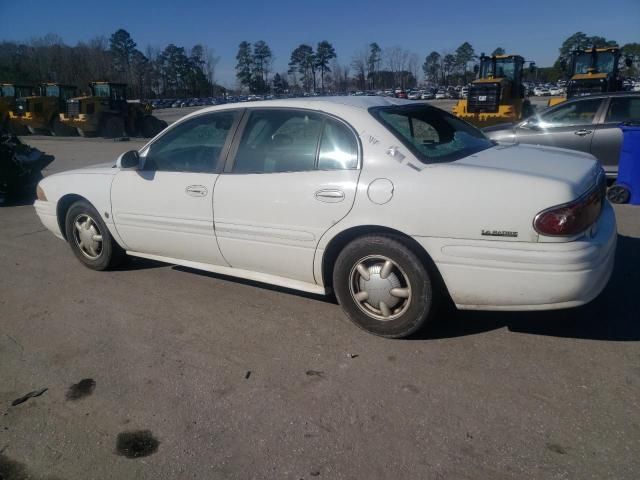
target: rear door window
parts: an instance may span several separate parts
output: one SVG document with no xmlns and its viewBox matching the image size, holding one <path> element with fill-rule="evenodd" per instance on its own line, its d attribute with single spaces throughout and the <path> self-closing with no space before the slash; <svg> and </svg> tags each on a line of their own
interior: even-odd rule
<svg viewBox="0 0 640 480">
<path fill-rule="evenodd" d="M 602 101 L 601 98 L 584 100 L 572 101 L 558 107 L 549 112 L 543 113 L 540 117 L 541 121 L 540 126 L 543 128 L 554 128 L 571 126 L 592 124 L 594 120 Z"/>
<path fill-rule="evenodd" d="M 232 167 L 232 173 L 267 173 L 300 172 L 318 170 L 333 170 L 354 169 L 358 167 L 358 146 L 356 137 L 346 125 L 326 115 L 305 110 L 283 109 L 251 110 L 240 140 Z"/>
<path fill-rule="evenodd" d="M 605 123 L 620 123 L 627 122 L 640 123 L 640 96 L 636 97 L 612 97 L 610 103 L 605 120 Z"/>
</svg>

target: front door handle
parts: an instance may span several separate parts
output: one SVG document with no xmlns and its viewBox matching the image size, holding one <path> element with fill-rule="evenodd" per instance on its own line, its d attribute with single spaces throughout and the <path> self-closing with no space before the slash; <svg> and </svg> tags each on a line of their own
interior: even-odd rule
<svg viewBox="0 0 640 480">
<path fill-rule="evenodd" d="M 345 195 L 343 191 L 335 189 L 323 189 L 325 190 L 320 190 L 315 193 L 315 198 L 320 201 L 330 203 L 335 203 L 343 201 L 345 197 Z"/>
<path fill-rule="evenodd" d="M 588 135 L 592 133 L 592 130 L 580 129 L 582 130 L 575 131 L 574 134 L 580 136 L 584 136 Z"/>
<path fill-rule="evenodd" d="M 206 187 L 202 185 L 188 185 L 185 190 L 188 195 L 196 197 L 203 197 L 207 195 L 208 191 Z"/>
</svg>

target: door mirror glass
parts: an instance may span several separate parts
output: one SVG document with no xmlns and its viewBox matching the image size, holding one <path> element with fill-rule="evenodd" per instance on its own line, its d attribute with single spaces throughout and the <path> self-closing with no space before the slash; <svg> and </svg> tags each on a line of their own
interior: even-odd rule
<svg viewBox="0 0 640 480">
<path fill-rule="evenodd" d="M 124 169 L 129 169 L 138 168 L 139 164 L 139 155 L 138 151 L 134 150 L 130 150 L 121 154 L 117 159 L 116 164 L 117 168 Z"/>
</svg>

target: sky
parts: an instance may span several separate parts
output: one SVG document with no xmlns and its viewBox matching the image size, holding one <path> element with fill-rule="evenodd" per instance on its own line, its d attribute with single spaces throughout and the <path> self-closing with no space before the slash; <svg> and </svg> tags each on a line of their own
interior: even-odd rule
<svg viewBox="0 0 640 480">
<path fill-rule="evenodd" d="M 285 72 L 291 51 L 303 42 L 314 46 L 323 39 L 334 44 L 340 63 L 349 65 L 353 54 L 375 41 L 383 48 L 398 45 L 418 54 L 421 60 L 432 50 L 451 54 L 464 40 L 470 42 L 477 53 L 489 53 L 499 45 L 510 53 L 517 53 L 541 66 L 550 66 L 557 57 L 559 48 L 564 39 L 577 31 L 617 40 L 621 44 L 640 41 L 640 0 L 617 0 L 611 3 L 601 0 L 469 0 L 441 1 L 423 0 L 383 1 L 375 0 L 271 1 L 265 2 L 253 0 L 234 1 L 158 0 L 45 1 L 39 0 L 0 0 L 0 40 L 24 41 L 51 33 L 59 34 L 69 46 L 100 35 L 108 37 L 119 28 L 127 30 L 143 53 L 147 45 L 163 48 L 170 43 L 189 48 L 198 43 L 209 45 L 220 58 L 216 72 L 216 80 L 226 86 L 235 86 L 235 57 L 239 42 L 265 40 L 275 55 L 274 72 Z"/>
</svg>

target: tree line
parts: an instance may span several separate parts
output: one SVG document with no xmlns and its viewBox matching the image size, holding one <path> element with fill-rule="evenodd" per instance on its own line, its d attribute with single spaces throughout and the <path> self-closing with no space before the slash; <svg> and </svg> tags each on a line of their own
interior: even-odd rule
<svg viewBox="0 0 640 480">
<path fill-rule="evenodd" d="M 252 45 L 244 40 L 239 47 L 236 69 L 239 85 L 252 93 L 281 93 L 289 90 L 293 92 L 325 92 L 327 88 L 331 91 L 362 90 L 373 90 L 395 88 L 413 88 L 418 84 L 420 72 L 424 77 L 425 83 L 433 85 L 464 85 L 474 79 L 476 74 L 474 68 L 483 53 L 478 55 L 469 42 L 464 42 L 452 52 L 431 51 L 421 63 L 417 54 L 398 46 L 383 49 L 375 41 L 354 53 L 349 64 L 338 63 L 335 48 L 326 40 L 319 42 L 315 50 L 311 45 L 301 44 L 291 51 L 288 71 L 275 74 L 270 85 L 268 74 L 274 59 L 271 50 L 263 40 Z M 600 36 L 589 36 L 580 31 L 566 38 L 559 49 L 559 55 L 553 66 L 524 71 L 524 78 L 531 81 L 555 81 L 568 75 L 569 55 L 574 50 L 594 46 L 601 47 L 618 45 L 616 41 Z M 629 43 L 622 47 L 623 52 L 620 68 L 629 76 L 639 75 L 640 71 L 640 43 Z M 489 55 L 502 55 L 506 53 L 503 47 L 496 47 Z M 622 61 L 626 57 L 631 58 L 633 63 L 632 68 L 627 68 Z M 268 51 L 268 56 L 261 55 L 262 51 Z"/>
<path fill-rule="evenodd" d="M 120 28 L 108 38 L 100 36 L 73 46 L 66 45 L 60 36 L 52 34 L 25 42 L 0 41 L 0 82 L 18 83 L 35 85 L 41 82 L 53 82 L 75 85 L 87 94 L 87 85 L 93 81 L 107 81 L 127 83 L 130 88 L 130 97 L 135 98 L 176 97 L 182 98 L 219 95 L 224 89 L 215 83 L 215 68 L 219 59 L 209 47 L 199 44 L 189 49 L 171 44 L 167 45 L 163 50 L 149 46 L 142 52 L 126 30 Z"/>
<path fill-rule="evenodd" d="M 119 29 L 109 37 L 99 36 L 73 46 L 66 45 L 60 36 L 52 34 L 26 42 L 0 41 L 0 82 L 33 84 L 48 81 L 77 85 L 86 92 L 86 86 L 90 81 L 105 80 L 128 83 L 132 98 L 168 97 L 173 98 L 218 96 L 226 90 L 215 82 L 215 71 L 219 58 L 213 49 L 201 44 L 188 48 L 169 43 L 164 49 L 148 46 L 143 52 L 125 29 Z M 422 78 L 429 85 L 450 85 L 465 84 L 475 78 L 474 67 L 480 56 L 469 42 L 464 42 L 453 51 L 432 51 L 421 59 L 419 55 L 401 46 L 381 47 L 377 42 L 371 42 L 355 52 L 347 61 L 340 61 L 335 48 L 327 39 L 314 45 L 300 44 L 290 52 L 286 70 L 274 72 L 275 53 L 263 39 L 252 43 L 245 41 L 239 43 L 235 69 L 238 91 L 259 94 L 334 92 L 416 87 Z M 591 36 L 577 31 L 561 44 L 557 61 L 550 67 L 536 69 L 535 73 L 527 72 L 527 80 L 554 81 L 567 75 L 566 66 L 571 50 L 593 46 L 617 45 L 615 41 L 601 36 Z M 629 43 L 622 46 L 624 56 L 632 59 L 632 68 L 621 66 L 624 75 L 636 76 L 640 74 L 640 43 Z M 505 50 L 498 46 L 489 54 L 504 54 Z"/>
</svg>

